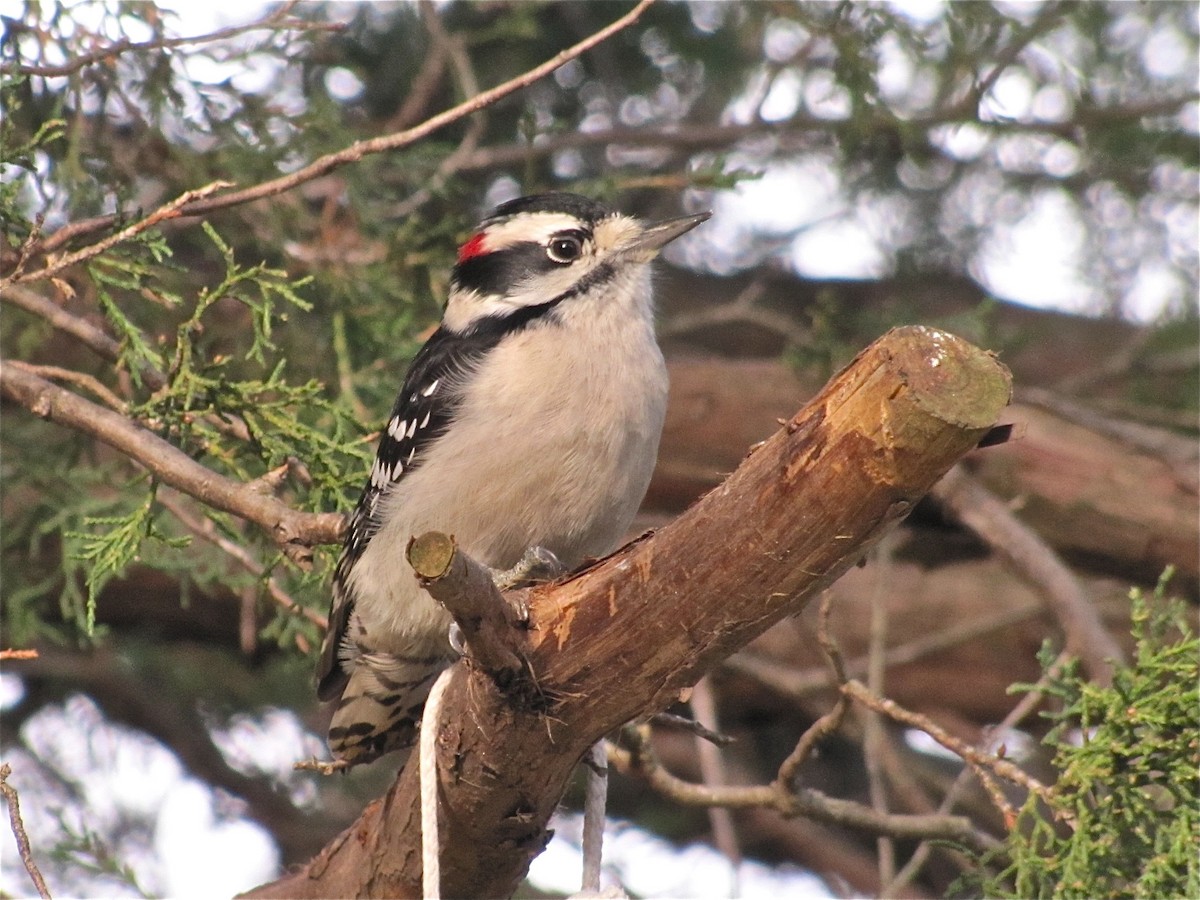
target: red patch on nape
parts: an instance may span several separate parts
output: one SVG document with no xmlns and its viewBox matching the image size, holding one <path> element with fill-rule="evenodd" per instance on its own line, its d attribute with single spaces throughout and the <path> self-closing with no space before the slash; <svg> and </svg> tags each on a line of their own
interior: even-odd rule
<svg viewBox="0 0 1200 900">
<path fill-rule="evenodd" d="M 459 248 L 457 259 L 458 263 L 462 263 L 472 258 L 485 252 L 483 245 L 485 240 L 485 233 L 479 233 L 474 236 Z"/>
</svg>

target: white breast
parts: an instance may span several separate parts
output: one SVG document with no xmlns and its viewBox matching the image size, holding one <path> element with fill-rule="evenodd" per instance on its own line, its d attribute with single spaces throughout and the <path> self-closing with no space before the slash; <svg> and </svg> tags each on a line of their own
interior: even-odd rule
<svg viewBox="0 0 1200 900">
<path fill-rule="evenodd" d="M 409 649 L 414 641 L 445 641 L 448 616 L 419 588 L 403 554 L 410 536 L 434 529 L 450 533 L 471 556 L 495 568 L 509 568 L 529 546 L 544 546 L 569 567 L 614 549 L 629 526 L 644 495 L 655 462 L 667 398 L 667 370 L 653 334 L 648 266 L 630 272 L 628 284 L 562 303 L 559 322 L 541 323 L 505 339 L 470 377 L 465 400 L 450 435 L 436 441 L 421 466 L 405 476 L 381 502 L 385 526 L 373 539 L 351 575 L 357 596 L 356 613 L 372 637 L 386 637 L 379 649 L 396 640 Z"/>
</svg>

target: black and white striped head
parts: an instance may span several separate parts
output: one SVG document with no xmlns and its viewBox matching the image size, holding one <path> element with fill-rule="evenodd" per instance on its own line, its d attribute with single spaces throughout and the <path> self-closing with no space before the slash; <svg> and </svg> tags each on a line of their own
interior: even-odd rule
<svg viewBox="0 0 1200 900">
<path fill-rule="evenodd" d="M 642 267 L 656 257 L 661 248 L 707 219 L 709 212 L 647 224 L 590 199 L 569 193 L 556 192 L 522 197 L 503 204 L 482 222 L 477 232 L 460 247 L 451 282 L 451 293 L 442 324 L 455 332 L 469 331 L 483 321 L 535 315 L 628 274 L 629 267 Z"/>
</svg>

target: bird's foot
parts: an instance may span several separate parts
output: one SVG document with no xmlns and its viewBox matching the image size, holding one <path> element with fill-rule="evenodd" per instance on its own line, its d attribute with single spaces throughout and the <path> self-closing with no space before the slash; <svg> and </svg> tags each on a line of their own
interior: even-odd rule
<svg viewBox="0 0 1200 900">
<path fill-rule="evenodd" d="M 537 546 L 529 548 L 514 566 L 505 570 L 492 570 L 493 580 L 499 590 L 504 591 L 552 580 L 566 573 L 566 568 L 552 552 L 542 547 Z"/>
</svg>

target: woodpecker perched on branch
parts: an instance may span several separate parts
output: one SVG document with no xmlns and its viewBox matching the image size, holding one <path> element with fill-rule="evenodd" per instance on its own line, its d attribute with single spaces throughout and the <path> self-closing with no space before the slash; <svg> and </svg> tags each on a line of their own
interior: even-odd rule
<svg viewBox="0 0 1200 900">
<path fill-rule="evenodd" d="M 435 678 L 456 656 L 448 637 L 450 616 L 420 588 L 404 557 L 409 538 L 433 529 L 453 535 L 465 553 L 495 569 L 512 569 L 532 547 L 549 551 L 568 569 L 613 551 L 633 519 L 647 488 L 657 453 L 667 400 L 667 371 L 654 335 L 651 263 L 664 246 L 709 218 L 708 212 L 648 225 L 576 194 L 552 193 L 515 199 L 500 206 L 460 248 L 441 325 L 416 355 L 386 424 L 367 483 L 353 515 L 335 573 L 329 624 L 318 671 L 320 699 L 337 701 L 328 740 L 338 768 L 352 766 L 413 745 L 426 697 Z"/>
</svg>

